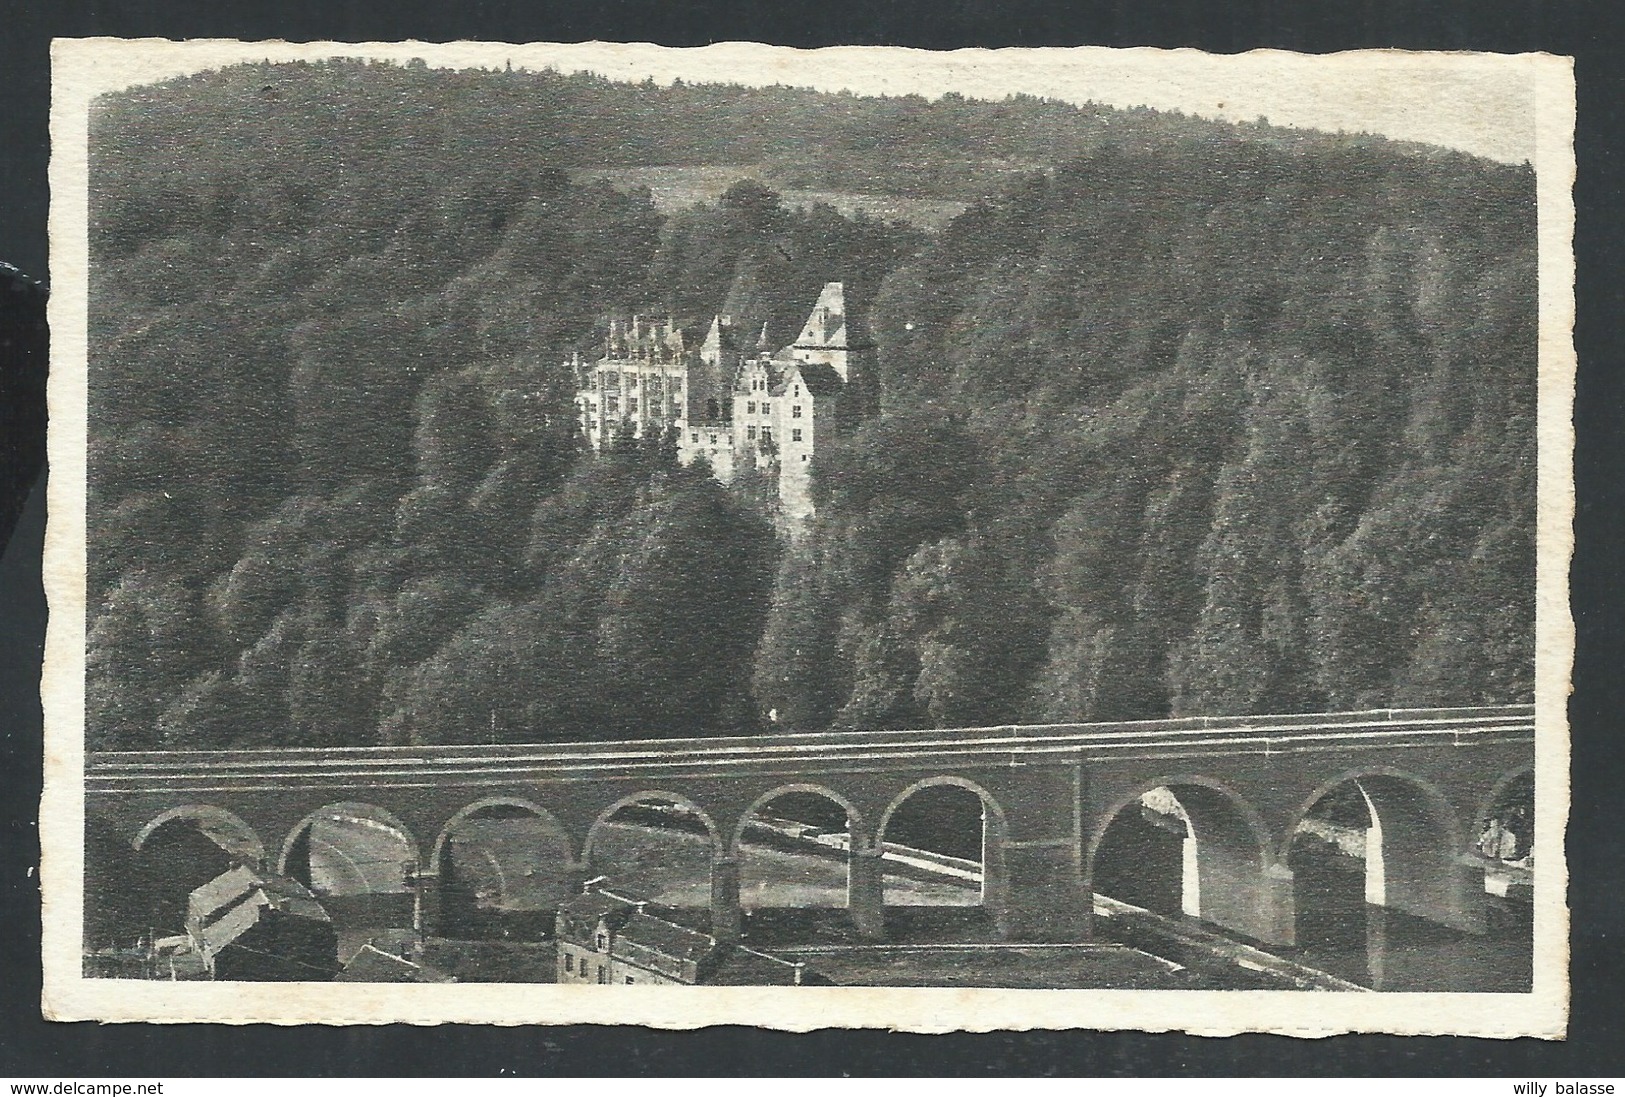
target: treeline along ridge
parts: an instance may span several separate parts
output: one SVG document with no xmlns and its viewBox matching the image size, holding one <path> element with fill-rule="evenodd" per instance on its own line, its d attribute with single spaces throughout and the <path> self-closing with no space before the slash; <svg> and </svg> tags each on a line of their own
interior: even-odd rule
<svg viewBox="0 0 1625 1097">
<path fill-rule="evenodd" d="M 735 733 L 766 728 L 946 726 L 1526 700 L 1532 694 L 1536 317 L 1533 173 L 1417 145 L 1038 100 L 874 99 L 785 88 L 621 85 L 579 74 L 450 71 L 343 62 L 235 67 L 101 99 L 92 118 L 88 733 L 92 749 L 498 742 Z M 658 442 L 626 439 L 595 459 L 578 440 L 566 355 L 593 351 L 608 315 L 657 310 L 700 322 L 725 311 L 787 337 L 824 281 L 839 280 L 877 343 L 883 412 L 814 461 L 817 521 L 793 546 L 777 541 L 750 478 L 726 490 Z M 719 200 L 663 215 L 647 194 L 581 178 L 608 165 L 755 164 Z M 951 198 L 971 205 L 939 232 L 780 200 L 783 186 Z"/>
</svg>

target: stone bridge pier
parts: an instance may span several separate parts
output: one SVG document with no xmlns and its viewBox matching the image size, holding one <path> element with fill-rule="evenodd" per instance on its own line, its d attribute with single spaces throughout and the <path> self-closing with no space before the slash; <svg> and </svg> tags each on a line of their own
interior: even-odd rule
<svg viewBox="0 0 1625 1097">
<path fill-rule="evenodd" d="M 1471 847 L 1498 795 L 1533 768 L 1533 714 L 1528 706 L 1496 709 L 1328 714 L 1310 716 L 672 741 L 324 751 L 115 754 L 91 756 L 86 779 L 88 883 L 115 892 L 124 865 L 169 825 L 196 826 L 240 859 L 272 872 L 296 871 L 301 837 L 323 817 L 353 818 L 400 835 L 402 879 L 414 877 L 418 912 L 427 929 L 440 925 L 451 838 L 468 821 L 517 812 L 537 819 L 532 860 L 552 864 L 560 885 L 574 889 L 593 876 L 624 876 L 604 827 L 629 805 L 659 803 L 675 808 L 707 869 L 688 894 L 708 909 L 714 934 L 728 939 L 747 931 L 742 875 L 750 823 L 785 796 L 819 797 L 845 813 L 844 855 L 849 924 L 858 936 L 879 941 L 888 935 L 888 849 L 899 844 L 897 814 L 922 792 L 947 790 L 981 804 L 981 835 L 961 835 L 960 849 L 981 841 L 981 904 L 993 933 L 1015 941 L 1078 941 L 1091 936 L 1095 892 L 1203 923 L 1266 946 L 1295 944 L 1305 892 L 1294 874 L 1294 845 L 1328 796 L 1362 807 L 1366 901 L 1460 930 L 1484 927 L 1484 862 Z"/>
</svg>

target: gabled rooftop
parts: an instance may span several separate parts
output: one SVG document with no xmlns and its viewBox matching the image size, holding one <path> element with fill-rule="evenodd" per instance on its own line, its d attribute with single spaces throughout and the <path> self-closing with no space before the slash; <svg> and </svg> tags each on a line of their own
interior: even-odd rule
<svg viewBox="0 0 1625 1097">
<path fill-rule="evenodd" d="M 838 345 L 832 341 L 838 333 L 841 339 L 839 346 L 845 347 L 846 311 L 844 301 L 844 284 L 840 282 L 830 282 L 825 284 L 794 345 L 801 348 L 832 348 Z"/>
<path fill-rule="evenodd" d="M 718 945 L 713 937 L 655 916 L 640 912 L 629 919 L 619 933 L 620 940 L 650 949 L 670 958 L 698 962 L 710 954 Z"/>
<path fill-rule="evenodd" d="M 370 943 L 364 945 L 336 977 L 337 981 L 380 983 L 452 983 L 457 981 L 453 976 L 433 966 L 412 961 L 378 948 Z"/>
<path fill-rule="evenodd" d="M 566 898 L 558 905 L 559 932 L 584 940 L 591 939 L 601 921 L 606 921 L 613 928 L 618 927 L 637 911 L 637 903 L 624 897 L 593 890 Z"/>
<path fill-rule="evenodd" d="M 845 384 L 836 370 L 827 364 L 807 363 L 800 363 L 785 374 L 775 392 L 779 396 L 798 378 L 810 394 L 816 397 L 835 395 L 843 391 Z"/>
<path fill-rule="evenodd" d="M 254 907 L 268 907 L 280 912 L 319 921 L 330 920 L 327 912 L 304 885 L 290 878 L 262 874 L 242 865 L 237 865 L 193 890 L 188 899 L 188 915 L 205 924 L 245 900 L 251 900 Z"/>
</svg>

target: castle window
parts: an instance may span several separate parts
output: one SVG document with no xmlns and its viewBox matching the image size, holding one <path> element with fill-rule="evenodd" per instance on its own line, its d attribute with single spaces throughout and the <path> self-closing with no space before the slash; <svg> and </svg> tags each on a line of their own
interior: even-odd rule
<svg viewBox="0 0 1625 1097">
<path fill-rule="evenodd" d="M 799 384 L 794 387 L 794 395 L 798 397 L 801 395 L 801 390 Z M 799 414 L 799 409 L 796 413 Z"/>
<path fill-rule="evenodd" d="M 697 444 L 699 440 L 699 436 L 698 432 L 691 432 L 691 443 Z"/>
<path fill-rule="evenodd" d="M 628 410 L 631 413 L 636 413 L 638 409 L 638 399 L 635 397 L 630 397 L 627 402 Z"/>
<path fill-rule="evenodd" d="M 607 951 L 607 935 L 603 933 L 599 933 L 596 938 L 595 945 L 597 951 Z"/>
<path fill-rule="evenodd" d="M 801 428 L 797 428 L 792 430 L 792 440 L 798 442 L 803 441 Z"/>
<path fill-rule="evenodd" d="M 712 433 L 709 437 L 709 441 L 711 445 L 715 446 L 717 443 L 717 435 Z"/>
<path fill-rule="evenodd" d="M 798 404 L 792 406 L 792 418 L 802 418 L 802 406 Z"/>
<path fill-rule="evenodd" d="M 606 398 L 606 411 L 612 414 L 619 412 L 619 397 L 611 395 Z"/>
<path fill-rule="evenodd" d="M 747 414 L 755 414 L 756 410 L 756 404 L 753 400 L 747 403 Z"/>
<path fill-rule="evenodd" d="M 763 414 L 768 414 L 770 410 L 770 405 L 768 401 L 763 401 L 761 406 L 761 410 Z"/>
<path fill-rule="evenodd" d="M 772 439 L 770 429 L 764 426 L 761 431 L 761 441 L 764 443 L 771 443 Z"/>
<path fill-rule="evenodd" d="M 757 427 L 753 425 L 747 427 L 747 438 L 754 440 L 757 435 Z"/>
<path fill-rule="evenodd" d="M 565 971 L 573 973 L 574 969 L 574 954 L 566 951 L 565 958 Z"/>
<path fill-rule="evenodd" d="M 805 463 L 809 461 L 810 457 L 808 454 L 804 453 L 801 456 L 801 461 Z"/>
<path fill-rule="evenodd" d="M 625 978 L 625 985 L 631 985 L 635 983 L 634 977 L 628 974 Z"/>
</svg>

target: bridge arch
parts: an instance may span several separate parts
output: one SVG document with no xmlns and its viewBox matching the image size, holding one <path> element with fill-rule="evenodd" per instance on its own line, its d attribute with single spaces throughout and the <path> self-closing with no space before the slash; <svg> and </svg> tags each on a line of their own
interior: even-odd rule
<svg viewBox="0 0 1625 1097">
<path fill-rule="evenodd" d="M 799 794 L 820 797 L 842 808 L 846 813 L 850 834 L 855 836 L 863 833 L 865 822 L 862 814 L 848 798 L 824 785 L 798 782 L 781 785 L 758 796 L 743 812 L 733 829 L 726 847 L 727 855 L 736 856 L 746 828 L 759 811 L 782 797 Z"/>
<path fill-rule="evenodd" d="M 1148 779 L 1120 797 L 1096 820 L 1084 854 L 1086 893 L 1099 892 L 1163 914 L 1185 914 L 1231 928 L 1263 941 L 1279 934 L 1271 882 L 1273 846 L 1267 827 L 1249 800 L 1225 782 L 1202 774 L 1184 773 Z M 1163 807 L 1171 807 L 1183 833 L 1167 832 L 1162 878 L 1158 879 L 1154 868 L 1157 858 L 1136 849 L 1148 836 L 1124 830 L 1131 823 L 1122 813 L 1163 789 L 1169 794 Z M 1112 894 L 1127 887 L 1132 894 Z M 1151 837 L 1158 831 L 1147 823 Z"/>
<path fill-rule="evenodd" d="M 821 784 L 792 781 L 761 794 L 743 811 L 730 834 L 727 857 L 738 873 L 740 911 L 749 918 L 747 934 L 771 932 L 786 925 L 803 934 L 835 910 L 844 909 L 860 934 L 878 936 L 883 918 L 880 893 L 879 857 L 874 853 L 862 814 L 847 797 Z M 787 816 L 767 816 L 767 809 L 780 803 Z"/>
<path fill-rule="evenodd" d="M 432 845 L 428 862 L 428 872 L 438 876 L 445 849 L 459 824 L 506 809 L 527 813 L 542 821 L 562 843 L 571 859 L 577 852 L 574 840 L 559 819 L 545 808 L 529 799 L 504 796 L 491 796 L 472 802 L 455 813 L 441 828 Z"/>
<path fill-rule="evenodd" d="M 969 903 L 956 897 L 969 889 L 948 881 L 924 888 L 926 894 L 914 905 L 928 907 L 980 907 L 997 937 L 1009 934 L 1010 888 L 1005 852 L 1011 830 L 1006 810 L 994 795 L 976 781 L 956 775 L 935 775 L 911 782 L 890 801 L 876 825 L 874 844 L 876 853 L 890 860 L 902 843 L 888 838 L 904 805 L 924 792 L 953 789 L 974 795 L 981 807 L 980 849 L 938 850 L 944 874 L 961 874 L 969 871 L 956 861 L 974 861 L 980 871 L 980 889 L 975 900 Z M 896 909 L 896 905 L 887 902 L 888 887 L 883 874 L 875 883 L 883 909 Z"/>
<path fill-rule="evenodd" d="M 1526 764 L 1503 774 L 1479 804 L 1472 821 L 1473 829 L 1469 837 L 1475 840 L 1475 847 L 1480 845 L 1484 828 L 1513 802 L 1525 795 L 1522 786 L 1528 785 L 1527 796 L 1533 804 L 1535 772 L 1533 764 Z M 1528 839 L 1532 845 L 1533 818 L 1526 821 L 1530 832 Z"/>
<path fill-rule="evenodd" d="M 1378 988 L 1386 985 L 1382 922 L 1372 922 L 1371 912 L 1380 908 L 1456 930 L 1479 931 L 1483 927 L 1484 900 L 1482 864 L 1470 856 L 1460 811 L 1436 784 L 1414 773 L 1388 765 L 1346 769 L 1318 786 L 1298 805 L 1281 837 L 1277 856 L 1290 868 L 1294 883 L 1294 916 L 1298 946 L 1313 949 L 1352 950 L 1366 957 L 1365 973 Z"/>
<path fill-rule="evenodd" d="M 876 842 L 882 841 L 893 816 L 906 801 L 918 793 L 931 788 L 949 786 L 961 788 L 975 794 L 981 801 L 984 808 L 988 813 L 988 823 L 994 827 L 1001 841 L 1008 836 L 1008 821 L 1004 808 L 994 796 L 980 785 L 969 779 L 952 775 L 938 775 L 915 781 L 900 792 L 893 798 L 882 813 L 876 828 Z"/>
<path fill-rule="evenodd" d="M 722 858 L 726 849 L 721 832 L 711 814 L 695 801 L 683 794 L 661 789 L 649 789 L 621 797 L 599 812 L 589 827 L 582 846 L 582 862 L 590 866 L 594 864 L 594 850 L 603 826 L 623 809 L 643 804 L 671 804 L 692 813 L 704 826 L 711 848 L 713 858 Z"/>
<path fill-rule="evenodd" d="M 413 866 L 422 866 L 422 846 L 412 830 L 391 812 L 377 805 L 355 801 L 340 801 L 324 805 L 309 813 L 292 828 L 284 841 L 277 865 L 278 875 L 290 875 L 301 839 L 305 840 L 308 852 L 309 834 L 314 826 L 324 820 L 347 821 L 375 825 L 395 834 L 401 849 L 408 855 L 402 859 Z M 341 847 L 334 846 L 334 851 L 358 880 L 365 882 L 398 878 L 400 885 L 389 890 L 403 890 L 405 885 L 403 865 L 390 865 L 359 862 Z"/>
<path fill-rule="evenodd" d="M 1434 830 L 1451 851 L 1466 850 L 1462 823 L 1453 804 L 1438 786 L 1425 778 L 1396 767 L 1369 766 L 1347 769 L 1322 783 L 1302 799 L 1290 817 L 1288 826 L 1279 839 L 1276 859 L 1285 860 L 1289 853 L 1294 836 L 1317 804 L 1338 788 L 1354 781 L 1363 789 L 1386 837 L 1388 818 L 1397 823 L 1417 822 Z"/>
<path fill-rule="evenodd" d="M 265 856 L 263 841 L 252 827 L 230 810 L 207 804 L 179 806 L 166 810 L 144 824 L 131 840 L 131 847 L 138 853 L 142 852 L 151 838 L 165 826 L 178 821 L 187 821 L 197 825 L 197 829 L 207 835 L 226 851 L 246 861 L 256 868 L 264 864 Z M 229 846 L 222 842 L 221 837 L 233 843 Z"/>
<path fill-rule="evenodd" d="M 158 813 L 133 832 L 87 830 L 87 862 L 97 848 L 118 857 L 116 883 L 93 902 L 87 897 L 86 929 L 113 939 L 138 932 L 165 935 L 183 932 L 192 892 L 238 864 L 259 871 L 265 866 L 265 849 L 257 832 L 236 813 L 212 803 L 183 803 Z"/>
<path fill-rule="evenodd" d="M 737 863 L 725 856 L 724 837 L 711 814 L 689 796 L 666 789 L 650 788 L 622 796 L 602 810 L 589 827 L 583 845 L 581 868 L 589 875 L 608 876 L 613 883 L 664 906 L 710 910 L 712 930 L 717 936 L 736 940 L 740 930 Z M 648 834 L 611 834 L 605 842 L 605 827 L 628 809 L 642 805 L 668 805 L 682 810 L 655 821 Z"/>
<path fill-rule="evenodd" d="M 559 902 L 575 892 L 581 884 L 573 838 L 557 817 L 539 804 L 526 798 L 498 795 L 479 799 L 458 810 L 440 829 L 429 852 L 428 872 L 432 897 L 432 917 L 443 934 L 476 938 L 545 933 Z"/>
</svg>

